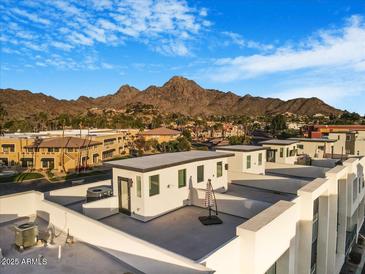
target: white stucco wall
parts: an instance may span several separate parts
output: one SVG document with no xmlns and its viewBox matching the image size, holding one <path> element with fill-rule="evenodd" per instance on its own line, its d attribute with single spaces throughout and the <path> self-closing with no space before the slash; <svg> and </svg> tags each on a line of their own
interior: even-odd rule
<svg viewBox="0 0 365 274">
<path fill-rule="evenodd" d="M 240 247 L 241 241 L 239 237 L 236 237 L 207 256 L 199 262 L 205 264 L 209 268 L 215 270 L 214 274 L 239 274 L 241 270 L 241 258 Z"/>
<path fill-rule="evenodd" d="M 325 153 L 330 154 L 331 154 L 332 150 L 331 147 L 334 147 L 334 143 L 330 142 L 319 142 L 315 141 L 311 142 L 309 141 L 301 141 L 297 144 L 298 150 L 298 154 L 306 154 L 313 158 L 314 157 L 319 158 L 323 158 L 323 157 Z M 303 145 L 303 148 L 299 147 Z"/>
<path fill-rule="evenodd" d="M 276 155 L 276 163 L 294 164 L 296 162 L 297 156 L 298 155 L 291 156 L 287 156 L 287 149 L 289 149 L 289 153 L 291 150 L 295 150 L 297 148 L 297 144 L 287 145 L 279 145 L 263 144 L 263 147 L 267 147 L 273 149 L 273 150 L 277 150 Z M 283 149 L 283 157 L 280 157 L 280 149 Z"/>
<path fill-rule="evenodd" d="M 328 136 L 329 140 L 330 139 L 338 140 L 334 143 L 334 153 L 337 154 L 341 155 L 342 154 L 346 154 L 345 144 L 346 142 L 346 133 L 329 133 Z"/>
<path fill-rule="evenodd" d="M 111 180 L 102 180 L 104 181 L 99 181 L 97 182 L 79 185 L 60 189 L 47 192 L 44 194 L 45 196 L 48 200 L 56 202 L 63 205 L 67 205 L 67 204 L 85 199 L 87 194 L 87 189 L 93 187 L 104 185 L 111 185 Z"/>
<path fill-rule="evenodd" d="M 237 233 L 241 241 L 241 273 L 262 274 L 270 268 L 288 249 L 292 249 L 295 244 L 296 222 L 297 224 L 298 216 L 297 205 L 293 203 L 284 201 L 280 201 L 248 221 L 237 228 Z M 294 267 L 289 262 L 293 264 L 293 260 L 288 260 L 288 263 L 287 269 Z"/>
<path fill-rule="evenodd" d="M 115 214 L 119 212 L 118 199 L 117 195 L 112 197 L 86 203 L 82 205 L 83 211 L 85 215 L 94 219 L 99 219 Z"/>
<path fill-rule="evenodd" d="M 118 177 L 124 177 L 133 179 L 133 185 L 131 189 L 131 208 L 132 216 L 141 220 L 148 220 L 175 209 L 191 203 L 190 198 L 190 188 L 206 188 L 206 183 L 210 178 L 214 189 L 227 189 L 228 180 L 227 177 L 227 172 L 224 167 L 227 162 L 227 158 L 216 159 L 194 162 L 157 170 L 143 173 L 125 170 L 117 168 L 113 168 L 113 186 L 115 195 L 118 196 L 118 186 L 117 188 Z M 160 185 L 159 194 L 150 197 L 149 192 L 149 177 L 154 175 L 159 175 L 160 179 Z M 185 187 L 178 188 L 178 170 L 186 169 L 187 182 Z M 197 184 L 197 166 L 204 165 L 204 181 Z M 142 184 L 142 198 L 137 197 L 137 191 L 136 176 L 141 176 Z M 217 162 L 222 162 L 223 167 L 222 170 L 223 173 L 221 177 L 217 177 Z"/>
<path fill-rule="evenodd" d="M 34 191 L 27 191 L 29 192 L 24 192 L 20 194 L 12 194 L 8 195 L 0 196 L 0 223 L 10 221 L 16 219 L 20 217 L 28 216 L 34 214 L 36 210 L 35 204 L 35 200 Z"/>
<path fill-rule="evenodd" d="M 236 155 L 234 157 L 230 157 L 228 158 L 228 162 L 229 170 L 232 171 L 239 172 L 243 172 L 257 174 L 265 174 L 266 154 L 266 150 L 262 150 L 249 152 L 235 151 L 228 151 L 217 148 L 216 151 L 219 152 L 228 152 L 233 153 Z M 251 167 L 247 169 L 247 156 L 251 156 Z M 263 155 L 262 156 L 262 163 L 263 164 L 259 165 L 259 154 Z"/>
<path fill-rule="evenodd" d="M 364 156 L 365 156 L 365 131 L 359 131 L 356 137 L 355 144 L 355 155 Z"/>
<path fill-rule="evenodd" d="M 142 240 L 83 215 L 82 214 L 50 201 L 44 200 L 43 193 L 32 191 L 30 192 L 4 196 L 0 196 L 0 205 L 3 205 L 1 215 L 5 213 L 17 216 L 27 216 L 36 214 L 44 220 L 53 224 L 56 228 L 69 233 L 78 240 L 88 243 L 100 248 L 106 252 L 145 273 L 159 274 L 164 273 L 183 273 L 189 274 L 198 272 L 201 273 L 211 273 L 211 270 L 191 260 L 162 248 Z M 19 204 L 19 200 L 23 204 L 28 205 L 27 209 L 13 205 Z"/>
</svg>

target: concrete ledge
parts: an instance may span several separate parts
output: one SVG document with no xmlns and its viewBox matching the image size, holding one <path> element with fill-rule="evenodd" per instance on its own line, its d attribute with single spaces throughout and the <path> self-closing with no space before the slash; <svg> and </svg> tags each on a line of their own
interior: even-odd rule
<svg viewBox="0 0 365 274">
<path fill-rule="evenodd" d="M 237 234 L 240 235 L 240 230 L 246 230 L 254 232 L 256 232 L 273 221 L 274 220 L 280 215 L 284 213 L 289 209 L 295 205 L 294 203 L 286 201 L 280 201 L 278 202 L 272 206 L 266 209 L 254 217 L 237 227 Z"/>
</svg>

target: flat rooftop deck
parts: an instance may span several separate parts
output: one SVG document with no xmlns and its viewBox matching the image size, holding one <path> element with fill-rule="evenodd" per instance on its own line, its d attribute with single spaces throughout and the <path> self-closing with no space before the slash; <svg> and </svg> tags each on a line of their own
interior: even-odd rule
<svg viewBox="0 0 365 274">
<path fill-rule="evenodd" d="M 202 225 L 198 219 L 199 216 L 205 216 L 209 214 L 207 209 L 191 206 L 186 206 L 145 223 L 141 222 L 123 214 L 118 214 L 99 220 L 102 222 L 127 233 L 161 247 L 191 259 L 194 260 L 199 260 L 220 246 L 236 237 L 236 227 L 248 219 L 222 213 L 218 214 L 224 224 L 207 226 Z"/>
<path fill-rule="evenodd" d="M 252 200 L 255 200 L 268 203 L 273 204 L 281 200 L 291 201 L 297 196 L 293 194 L 287 193 L 280 193 L 270 190 L 262 189 L 250 186 L 241 185 L 232 183 L 234 184 L 228 184 L 228 189 L 224 194 L 245 198 Z"/>
<path fill-rule="evenodd" d="M 36 246 L 20 252 L 14 247 L 15 234 L 11 227 L 30 221 L 28 217 L 20 218 L 13 221 L 0 224 L 0 246 L 3 256 L 7 258 L 17 258 L 21 261 L 24 258 L 38 259 L 41 255 L 47 260 L 47 264 L 43 265 L 36 264 L 0 265 L 0 273 L 5 274 L 28 274 L 32 273 L 37 274 L 46 274 L 50 273 L 57 274 L 71 273 L 73 274 L 96 273 L 123 273 L 128 272 L 136 274 L 141 272 L 128 265 L 97 248 L 91 245 L 77 241 L 73 244 L 69 246 L 65 244 L 65 235 L 61 234 L 59 237 L 55 238 L 55 245 L 42 246 L 40 247 Z M 40 230 L 45 230 L 48 225 L 44 220 L 37 218 L 35 221 Z M 60 260 L 58 258 L 58 245 L 62 245 L 62 256 Z"/>
<path fill-rule="evenodd" d="M 309 180 L 305 180 L 296 178 L 291 178 L 279 176 L 265 175 L 245 173 L 232 173 L 234 172 L 228 174 L 232 183 L 238 185 L 259 189 L 268 190 L 281 194 L 291 194 L 296 195 L 298 190 L 302 187 L 308 184 Z"/>
<path fill-rule="evenodd" d="M 314 166 L 297 165 L 277 163 L 267 162 L 266 164 L 266 168 L 265 170 L 267 174 L 281 176 L 289 177 L 293 179 L 306 180 L 310 181 L 317 178 L 325 178 L 326 176 L 326 172 L 331 169 L 329 168 Z"/>
<path fill-rule="evenodd" d="M 267 150 L 267 148 L 266 147 L 250 145 L 229 145 L 225 146 L 218 146 L 215 148 L 217 152 L 219 150 L 227 151 L 231 151 L 246 152 L 250 152 L 263 150 Z"/>
</svg>

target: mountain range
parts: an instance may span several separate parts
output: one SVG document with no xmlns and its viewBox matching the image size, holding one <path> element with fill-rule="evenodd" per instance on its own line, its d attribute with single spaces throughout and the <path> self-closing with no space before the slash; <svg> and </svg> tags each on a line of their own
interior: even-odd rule
<svg viewBox="0 0 365 274">
<path fill-rule="evenodd" d="M 255 97 L 250 95 L 240 96 L 232 92 L 224 92 L 212 89 L 204 89 L 195 82 L 180 76 L 174 76 L 161 87 L 151 86 L 142 91 L 128 85 L 123 85 L 113 94 L 108 95 L 95 98 L 84 96 L 79 97 L 77 100 L 62 100 L 40 93 L 33 93 L 27 90 L 0 89 L 0 103 L 13 118 L 24 118 L 41 111 L 47 113 L 51 116 L 63 113 L 75 114 L 85 112 L 91 108 L 123 110 L 129 105 L 140 103 L 152 105 L 159 109 L 161 112 L 170 113 L 174 112 L 192 116 L 199 115 L 246 115 L 250 116 L 282 114 L 287 112 L 302 115 L 312 115 L 320 113 L 324 115 L 334 114 L 339 115 L 342 111 L 331 106 L 316 98 L 299 98 L 286 101 L 275 98 L 269 98 Z"/>
</svg>

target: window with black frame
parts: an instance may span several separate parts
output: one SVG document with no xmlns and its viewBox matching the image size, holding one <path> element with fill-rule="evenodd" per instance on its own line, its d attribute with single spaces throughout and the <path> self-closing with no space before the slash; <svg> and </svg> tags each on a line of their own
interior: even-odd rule
<svg viewBox="0 0 365 274">
<path fill-rule="evenodd" d="M 318 234 L 318 226 L 319 206 L 319 198 L 318 198 L 314 200 L 313 205 L 313 214 L 312 233 L 312 238 L 311 257 L 311 274 L 315 274 L 316 273 L 317 255 Z"/>
</svg>

